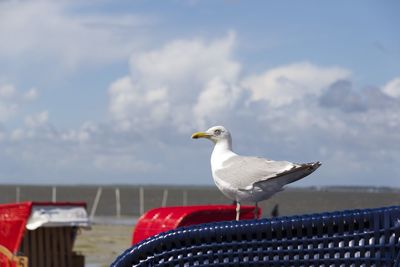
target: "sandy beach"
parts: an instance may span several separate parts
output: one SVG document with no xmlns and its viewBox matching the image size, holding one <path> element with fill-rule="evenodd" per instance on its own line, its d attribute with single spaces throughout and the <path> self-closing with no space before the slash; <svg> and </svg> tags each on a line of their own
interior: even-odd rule
<svg viewBox="0 0 400 267">
<path fill-rule="evenodd" d="M 113 260 L 125 250 L 129 248 L 131 243 L 133 226 L 126 225 L 104 224 L 94 224 L 90 230 L 82 229 L 77 237 L 74 247 L 74 250 L 80 252 L 85 255 L 85 267 L 101 267 L 110 266 Z"/>
</svg>

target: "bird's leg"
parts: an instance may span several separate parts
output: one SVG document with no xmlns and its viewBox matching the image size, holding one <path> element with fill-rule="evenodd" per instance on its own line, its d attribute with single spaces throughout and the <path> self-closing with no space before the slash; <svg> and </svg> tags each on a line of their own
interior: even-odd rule
<svg viewBox="0 0 400 267">
<path fill-rule="evenodd" d="M 254 214 L 254 218 L 257 219 L 259 219 L 258 214 L 259 207 L 258 206 L 258 202 L 255 202 Z"/>
<path fill-rule="evenodd" d="M 240 204 L 237 200 L 236 205 L 236 221 L 239 221 L 240 213 Z"/>
</svg>

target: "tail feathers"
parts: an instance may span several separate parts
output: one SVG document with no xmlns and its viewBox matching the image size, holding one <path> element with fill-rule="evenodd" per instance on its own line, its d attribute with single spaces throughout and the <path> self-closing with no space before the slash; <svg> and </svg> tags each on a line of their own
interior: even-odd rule
<svg viewBox="0 0 400 267">
<path fill-rule="evenodd" d="M 322 165 L 322 163 L 318 161 L 317 162 L 313 162 L 309 163 L 301 164 L 301 166 L 304 166 L 308 168 L 309 170 L 314 171 Z"/>
</svg>

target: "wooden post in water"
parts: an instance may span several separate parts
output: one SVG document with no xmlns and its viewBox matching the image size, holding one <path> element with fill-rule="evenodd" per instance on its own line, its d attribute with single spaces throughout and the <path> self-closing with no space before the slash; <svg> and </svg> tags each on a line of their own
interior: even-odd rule
<svg viewBox="0 0 400 267">
<path fill-rule="evenodd" d="M 90 215 L 90 219 L 94 219 L 93 218 L 97 209 L 98 204 L 101 196 L 102 190 L 102 189 L 103 188 L 99 187 L 96 194 L 93 205 L 91 211 Z"/>
<path fill-rule="evenodd" d="M 163 192 L 162 204 L 160 205 L 163 207 L 165 207 L 167 203 L 168 193 L 168 189 L 164 189 Z"/>
<path fill-rule="evenodd" d="M 139 211 L 140 215 L 143 215 L 144 213 L 144 188 L 141 186 L 139 189 Z"/>
<path fill-rule="evenodd" d="M 55 186 L 53 186 L 52 189 L 52 202 L 56 202 L 57 197 L 56 196 L 56 191 L 57 191 Z"/>
<path fill-rule="evenodd" d="M 115 189 L 116 205 L 116 217 L 119 218 L 120 218 L 121 214 L 121 209 L 120 196 L 120 192 L 119 188 L 117 188 Z"/>
<path fill-rule="evenodd" d="M 16 188 L 16 201 L 17 203 L 20 202 L 20 188 L 18 185 Z"/>
</svg>

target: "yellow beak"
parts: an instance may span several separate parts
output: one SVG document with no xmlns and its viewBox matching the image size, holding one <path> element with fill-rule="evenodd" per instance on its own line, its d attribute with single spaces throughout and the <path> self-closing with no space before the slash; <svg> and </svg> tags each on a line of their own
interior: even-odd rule
<svg viewBox="0 0 400 267">
<path fill-rule="evenodd" d="M 195 132 L 197 133 L 192 134 L 191 138 L 194 139 L 203 138 L 207 138 L 211 136 L 210 134 L 203 132 Z"/>
</svg>

